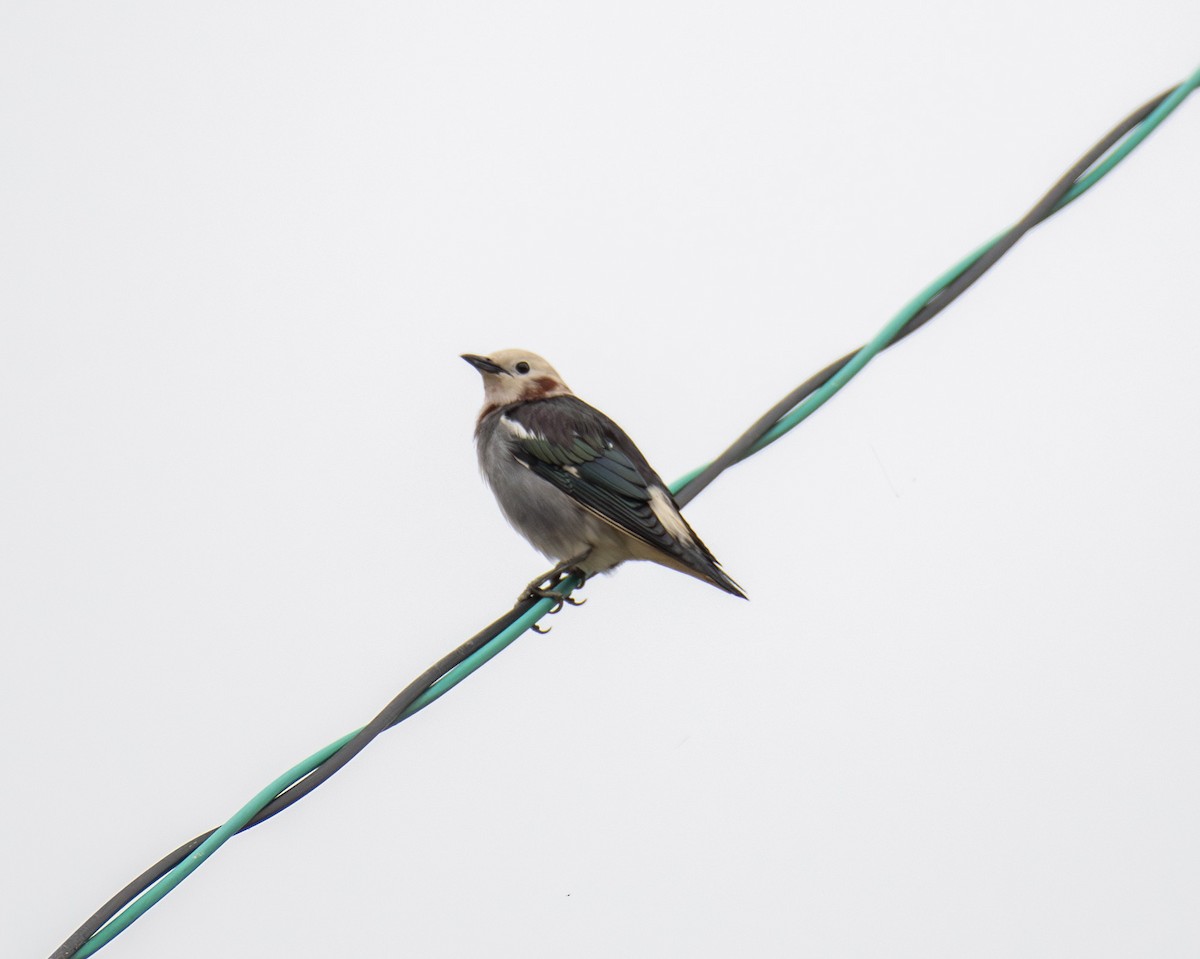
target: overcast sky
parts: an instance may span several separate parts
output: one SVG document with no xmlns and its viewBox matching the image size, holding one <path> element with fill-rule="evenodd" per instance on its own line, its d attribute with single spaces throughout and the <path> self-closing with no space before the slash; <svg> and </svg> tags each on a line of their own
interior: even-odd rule
<svg viewBox="0 0 1200 959">
<path fill-rule="evenodd" d="M 7 3 L 0 12 L 0 716 L 8 735 L 0 850 L 4 956 L 44 956 L 125 882 L 184 840 L 224 820 L 277 774 L 368 719 L 418 672 L 506 609 L 544 562 L 504 521 L 478 476 L 471 439 L 482 387 L 457 354 L 520 346 L 547 355 L 580 395 L 619 420 L 668 480 L 713 456 L 783 393 L 872 334 L 926 282 L 1023 213 L 1080 154 L 1134 108 L 1200 66 L 1196 2 L 959 4 L 209 3 Z M 447 956 L 1195 957 L 1200 950 L 1200 507 L 1200 185 L 1200 97 L 1193 97 L 1099 188 L 1039 229 L 938 320 L 878 360 L 802 428 L 712 485 L 686 514 L 751 602 L 643 563 L 593 582 L 547 637 L 528 635 L 438 704 L 384 736 L 312 797 L 225 848 L 104 952 L 114 957 Z"/>
</svg>

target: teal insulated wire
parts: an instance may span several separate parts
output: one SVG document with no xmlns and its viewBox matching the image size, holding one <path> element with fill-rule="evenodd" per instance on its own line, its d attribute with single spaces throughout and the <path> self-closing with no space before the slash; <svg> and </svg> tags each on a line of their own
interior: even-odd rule
<svg viewBox="0 0 1200 959">
<path fill-rule="evenodd" d="M 921 309 L 999 242 L 1002 232 L 969 254 L 924 288 L 898 313 L 883 328 L 854 358 L 825 385 L 812 394 L 806 402 L 783 420 L 765 436 L 756 450 L 763 448 L 783 436 L 824 404 L 881 351 L 893 341 L 899 331 Z M 1076 184 L 1055 209 L 1061 209 L 1090 189 L 1128 155 L 1193 91 L 1200 85 L 1200 68 L 1182 83 L 1117 147 Z"/>
<path fill-rule="evenodd" d="M 370 727 L 364 727 L 334 741 L 276 778 L 172 867 L 150 877 L 147 889 L 122 908 L 113 905 L 121 894 L 104 908 L 113 907 L 107 923 L 95 929 L 85 925 L 54 954 L 54 959 L 83 959 L 102 948 L 176 887 L 232 836 L 262 817 L 262 812 L 339 754 Z M 846 360 L 832 375 L 776 420 L 750 447 L 744 456 L 759 451 L 784 436 L 822 406 L 875 357 L 904 334 L 905 326 L 985 257 L 1011 232 L 1006 230 L 977 248 L 925 287 L 890 320 L 873 339 Z M 396 717 L 389 717 L 384 729 L 414 714 L 445 694 L 506 648 L 552 610 L 555 603 L 544 598 L 521 609 L 508 624 L 452 666 L 436 674 Z M 1171 92 L 1061 196 L 1050 213 L 1060 210 L 1088 191 L 1123 160 L 1200 85 L 1199 68 Z M 708 463 L 681 477 L 671 488 L 678 493 L 712 466 Z M 557 587 L 564 597 L 578 586 L 578 581 L 568 577 Z"/>
</svg>

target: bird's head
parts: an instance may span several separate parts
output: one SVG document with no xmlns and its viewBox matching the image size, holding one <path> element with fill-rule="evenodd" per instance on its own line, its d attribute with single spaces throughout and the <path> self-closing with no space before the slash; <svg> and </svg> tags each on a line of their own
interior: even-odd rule
<svg viewBox="0 0 1200 959">
<path fill-rule="evenodd" d="M 561 395 L 571 395 L 571 391 L 554 368 L 542 357 L 525 350 L 511 349 L 496 352 L 489 355 L 463 354 L 462 358 L 476 368 L 482 375 L 485 392 L 485 409 Z"/>
</svg>

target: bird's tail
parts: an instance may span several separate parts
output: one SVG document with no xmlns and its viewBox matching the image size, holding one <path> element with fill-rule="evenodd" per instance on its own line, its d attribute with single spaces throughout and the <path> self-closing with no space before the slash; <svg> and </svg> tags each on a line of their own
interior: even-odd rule
<svg viewBox="0 0 1200 959">
<path fill-rule="evenodd" d="M 749 599 L 739 584 L 724 572 L 706 548 L 687 548 L 681 558 L 686 566 L 684 571 L 726 592 L 744 599 Z"/>
<path fill-rule="evenodd" d="M 737 582 L 730 577 L 714 562 L 705 573 L 704 578 L 709 582 L 726 592 L 741 598 L 748 599 L 747 595 Z"/>
</svg>

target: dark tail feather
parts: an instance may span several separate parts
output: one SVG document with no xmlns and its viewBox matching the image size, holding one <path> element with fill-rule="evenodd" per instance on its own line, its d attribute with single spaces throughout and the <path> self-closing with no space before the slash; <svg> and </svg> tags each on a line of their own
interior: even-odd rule
<svg viewBox="0 0 1200 959">
<path fill-rule="evenodd" d="M 699 550 L 688 550 L 684 558 L 694 575 L 728 593 L 744 599 L 748 599 L 747 595 L 739 585 L 721 569 L 717 562 L 708 554 Z"/>
<path fill-rule="evenodd" d="M 714 563 L 706 573 L 706 579 L 722 590 L 743 599 L 748 599 L 747 595 L 738 584 Z"/>
</svg>

